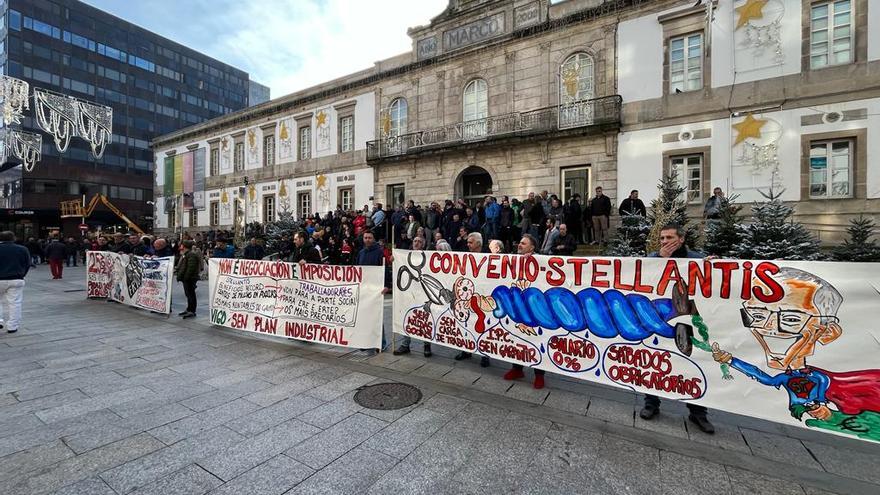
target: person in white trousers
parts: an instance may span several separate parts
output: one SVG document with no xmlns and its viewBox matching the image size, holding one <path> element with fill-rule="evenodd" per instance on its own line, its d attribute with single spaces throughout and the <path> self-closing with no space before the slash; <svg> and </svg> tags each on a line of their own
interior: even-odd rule
<svg viewBox="0 0 880 495">
<path fill-rule="evenodd" d="M 15 333 L 19 328 L 21 316 L 21 306 L 23 298 L 24 279 L 30 267 L 30 255 L 26 248 L 15 243 L 15 235 L 9 231 L 2 231 L 0 235 L 0 329 L 5 328 L 8 333 Z"/>
</svg>

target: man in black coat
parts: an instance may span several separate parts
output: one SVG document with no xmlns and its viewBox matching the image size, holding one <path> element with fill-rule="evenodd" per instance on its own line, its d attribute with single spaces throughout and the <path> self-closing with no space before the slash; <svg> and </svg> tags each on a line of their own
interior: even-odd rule
<svg viewBox="0 0 880 495">
<path fill-rule="evenodd" d="M 552 254 L 567 256 L 572 256 L 577 246 L 574 236 L 568 232 L 567 224 L 560 224 L 558 228 L 559 229 L 559 233 L 551 249 Z"/>
<path fill-rule="evenodd" d="M 583 210 L 580 201 L 580 195 L 576 192 L 565 207 L 564 219 L 567 226 L 576 243 L 580 243 L 583 242 L 582 232 L 583 216 Z"/>
<path fill-rule="evenodd" d="M 24 279 L 31 266 L 30 254 L 26 248 L 15 243 L 15 235 L 10 231 L 0 232 L 0 329 L 5 327 L 8 333 L 14 333 L 19 329 L 23 291 L 25 283 Z"/>
<path fill-rule="evenodd" d="M 590 206 L 593 225 L 593 231 L 594 239 L 593 244 L 605 244 L 611 212 L 611 203 L 609 198 L 603 194 L 602 186 L 595 189 L 596 195 L 592 200 Z"/>
<path fill-rule="evenodd" d="M 638 190 L 632 190 L 630 196 L 622 201 L 619 209 L 619 213 L 622 217 L 634 215 L 646 216 L 646 208 L 641 199 L 638 198 L 639 194 Z"/>
<path fill-rule="evenodd" d="M 321 257 L 317 250 L 309 242 L 304 231 L 298 231 L 294 236 L 294 246 L 290 256 L 287 261 L 295 263 L 308 263 L 321 264 Z"/>
<path fill-rule="evenodd" d="M 49 261 L 50 269 L 53 279 L 57 280 L 62 278 L 63 268 L 63 261 L 67 258 L 68 246 L 57 237 L 53 237 L 46 248 L 45 255 Z"/>
</svg>

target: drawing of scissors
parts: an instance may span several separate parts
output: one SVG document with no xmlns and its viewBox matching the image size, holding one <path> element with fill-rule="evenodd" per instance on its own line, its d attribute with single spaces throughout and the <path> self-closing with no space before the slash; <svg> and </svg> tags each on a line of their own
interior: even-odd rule
<svg viewBox="0 0 880 495">
<path fill-rule="evenodd" d="M 410 251 L 407 256 L 407 266 L 401 266 L 398 271 L 397 282 L 397 288 L 402 291 L 407 291 L 414 281 L 420 284 L 429 301 L 425 303 L 425 309 L 430 311 L 430 305 L 433 304 L 441 305 L 446 304 L 452 304 L 454 297 L 451 290 L 444 287 L 440 281 L 430 275 L 421 274 L 427 262 L 427 255 L 421 252 L 421 263 L 414 263 L 414 251 Z"/>
</svg>

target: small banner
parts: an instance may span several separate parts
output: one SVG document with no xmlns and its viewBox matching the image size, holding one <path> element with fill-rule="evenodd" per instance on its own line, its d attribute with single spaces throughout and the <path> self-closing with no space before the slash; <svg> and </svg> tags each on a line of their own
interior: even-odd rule
<svg viewBox="0 0 880 495">
<path fill-rule="evenodd" d="M 380 348 L 384 305 L 382 292 L 384 285 L 384 266 L 346 266 L 290 263 L 277 261 L 234 259 L 209 259 L 209 272 L 210 316 L 211 323 L 235 329 L 326 344 L 364 349 Z"/>
<path fill-rule="evenodd" d="M 164 157 L 164 176 L 163 193 L 166 198 L 174 195 L 174 180 L 175 174 L 174 157 Z"/>
<path fill-rule="evenodd" d="M 193 209 L 193 193 L 194 155 L 193 151 L 182 154 L 183 174 L 183 209 L 186 211 Z"/>
<path fill-rule="evenodd" d="M 563 375 L 777 422 L 872 441 L 880 441 L 880 333 L 874 320 L 880 299 L 880 264 L 644 258 L 591 258 L 405 251 L 395 249 L 394 332 L 433 343 Z"/>
<path fill-rule="evenodd" d="M 131 255 L 100 251 L 87 251 L 87 298 L 105 298 L 131 306 L 169 315 L 171 309 L 171 295 L 172 291 L 174 258 L 144 258 Z"/>
<path fill-rule="evenodd" d="M 198 210 L 204 210 L 206 206 L 205 193 L 206 156 L 206 148 L 199 148 L 194 152 L 193 169 L 193 200 L 192 207 Z"/>
</svg>

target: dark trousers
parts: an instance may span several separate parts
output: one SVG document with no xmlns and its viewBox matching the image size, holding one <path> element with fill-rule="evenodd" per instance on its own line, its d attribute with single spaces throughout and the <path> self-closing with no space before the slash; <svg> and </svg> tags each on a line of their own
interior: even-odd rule
<svg viewBox="0 0 880 495">
<path fill-rule="evenodd" d="M 540 376 L 545 374 L 545 370 L 539 369 L 534 369 L 534 372 L 536 376 Z M 522 371 L 524 368 L 524 366 L 519 364 L 513 364 L 511 369 L 517 369 Z"/>
<path fill-rule="evenodd" d="M 703 406 L 695 404 L 688 403 L 687 407 L 692 415 L 705 417 L 707 414 L 707 408 Z M 658 409 L 659 409 L 661 401 L 659 397 L 652 395 L 648 395 L 646 394 L 644 398 L 645 406 L 653 406 Z"/>
<path fill-rule="evenodd" d="M 77 255 L 75 254 L 69 254 L 71 255 L 67 255 L 66 264 L 67 267 L 70 267 L 71 265 L 75 267 L 77 266 Z"/>
<path fill-rule="evenodd" d="M 187 306 L 186 311 L 190 312 L 195 313 L 197 305 L 196 290 L 197 280 L 190 281 L 182 281 L 183 286 L 185 295 L 187 300 Z"/>
<path fill-rule="evenodd" d="M 63 264 L 61 259 L 49 259 L 50 270 L 52 275 L 53 279 L 58 279 L 62 278 Z"/>
</svg>

